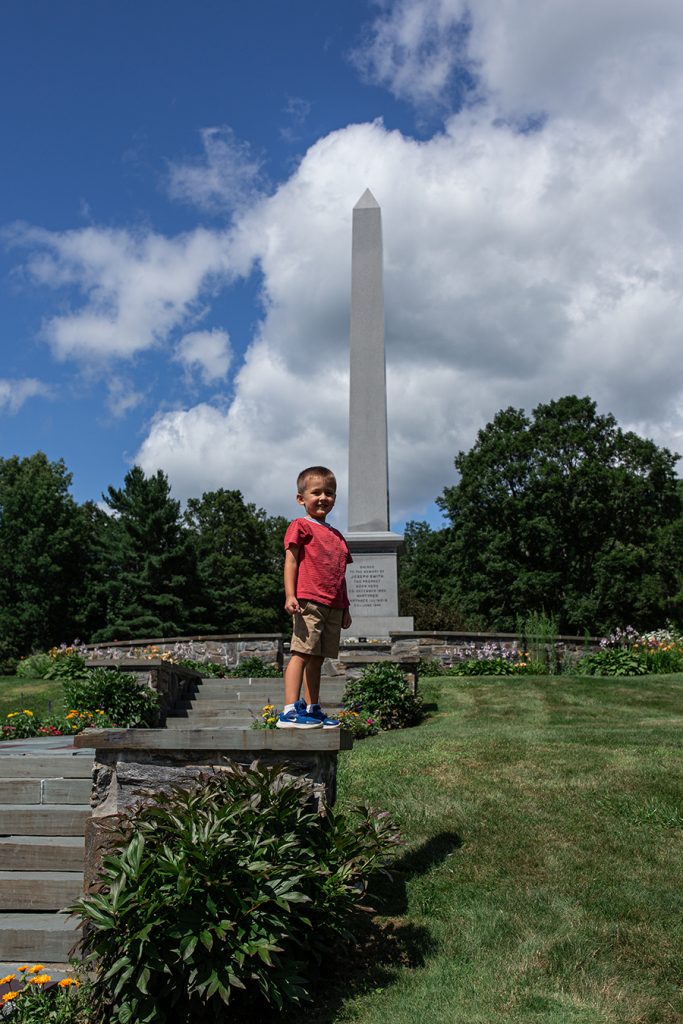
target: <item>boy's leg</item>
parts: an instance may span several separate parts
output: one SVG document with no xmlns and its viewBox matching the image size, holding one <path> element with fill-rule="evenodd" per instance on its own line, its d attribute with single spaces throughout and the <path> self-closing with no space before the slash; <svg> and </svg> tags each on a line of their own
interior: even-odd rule
<svg viewBox="0 0 683 1024">
<path fill-rule="evenodd" d="M 311 656 L 298 653 L 292 653 L 284 674 L 284 687 L 285 691 L 284 700 L 285 706 L 295 703 L 300 697 L 302 682 L 307 664 Z"/>
<path fill-rule="evenodd" d="M 304 697 L 308 706 L 319 703 L 319 699 L 321 680 L 321 671 L 324 659 L 322 656 L 312 655 L 308 657 L 305 667 L 303 677 Z"/>
</svg>

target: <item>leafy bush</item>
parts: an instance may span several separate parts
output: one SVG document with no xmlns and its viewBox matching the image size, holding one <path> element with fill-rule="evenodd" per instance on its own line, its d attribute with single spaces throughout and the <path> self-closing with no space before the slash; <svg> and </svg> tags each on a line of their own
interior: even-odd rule
<svg viewBox="0 0 683 1024">
<path fill-rule="evenodd" d="M 189 658 L 179 658 L 176 663 L 181 666 L 200 672 L 205 677 L 210 677 L 217 678 L 224 677 L 227 671 L 225 666 L 221 664 L 213 662 L 204 662 Z"/>
<path fill-rule="evenodd" d="M 160 1024 L 238 1020 L 240 1005 L 265 1001 L 277 1010 L 309 998 L 311 967 L 348 935 L 356 913 L 362 906 L 369 874 L 385 862 L 398 839 L 387 817 L 359 807 L 350 818 L 329 807 L 324 817 L 311 811 L 303 798 L 308 789 L 274 768 L 235 769 L 203 780 L 194 791 L 174 790 L 161 806 L 144 806 L 124 821 L 115 850 L 104 858 L 99 892 L 81 897 L 73 909 L 87 921 L 83 945 L 87 960 L 98 972 L 94 990 L 100 1020 L 121 1024 Z M 227 1017 L 225 1005 L 238 1012 Z"/>
<path fill-rule="evenodd" d="M 21 678 L 44 678 L 51 667 L 52 663 L 50 656 L 46 653 L 35 653 L 19 661 L 16 667 L 16 675 Z"/>
<path fill-rule="evenodd" d="M 447 675 L 460 676 L 509 676 L 522 674 L 527 672 L 527 662 L 513 662 L 505 658 L 492 658 L 490 659 L 470 659 L 454 664 L 448 671 Z"/>
<path fill-rule="evenodd" d="M 398 665 L 385 662 L 370 666 L 364 670 L 360 679 L 348 681 L 344 692 L 343 703 L 346 709 L 365 713 L 378 722 L 381 729 L 403 728 L 417 724 L 423 718 L 423 709 L 421 697 L 412 694 Z"/>
<path fill-rule="evenodd" d="M 25 709 L 14 712 L 11 712 L 7 714 L 1 730 L 3 739 L 22 739 L 34 737 L 38 735 L 41 722 L 30 709 Z"/>
<path fill-rule="evenodd" d="M 52 648 L 48 653 L 50 660 L 50 666 L 44 674 L 45 678 L 54 679 L 73 680 L 83 677 L 87 672 L 85 660 L 73 646 L 62 645 L 58 648 Z"/>
<path fill-rule="evenodd" d="M 445 667 L 439 660 L 435 659 L 430 660 L 420 659 L 418 666 L 418 677 L 432 677 L 443 676 L 447 674 L 447 671 Z"/>
<path fill-rule="evenodd" d="M 616 648 L 614 649 L 606 649 L 582 656 L 577 663 L 576 670 L 577 675 L 596 676 L 638 676 L 647 674 L 648 670 L 645 657 L 636 650 L 629 648 Z"/>
<path fill-rule="evenodd" d="M 117 669 L 96 668 L 86 671 L 86 675 L 82 678 L 67 681 L 64 685 L 65 700 L 69 707 L 92 712 L 103 710 L 120 727 L 132 728 L 153 726 L 158 719 L 159 699 L 156 693 L 147 687 L 139 684 L 133 676 Z"/>
<path fill-rule="evenodd" d="M 224 669 L 224 675 L 229 678 L 245 678 L 249 677 L 256 678 L 262 677 L 267 678 L 277 678 L 281 676 L 282 672 L 277 666 L 270 663 L 265 663 L 262 659 L 257 656 L 250 656 L 240 661 L 238 665 L 229 667 Z"/>
<path fill-rule="evenodd" d="M 379 722 L 365 711 L 343 710 L 339 712 L 334 712 L 334 717 L 341 721 L 341 728 L 351 732 L 355 739 L 362 739 L 375 734 L 379 733 Z"/>
</svg>

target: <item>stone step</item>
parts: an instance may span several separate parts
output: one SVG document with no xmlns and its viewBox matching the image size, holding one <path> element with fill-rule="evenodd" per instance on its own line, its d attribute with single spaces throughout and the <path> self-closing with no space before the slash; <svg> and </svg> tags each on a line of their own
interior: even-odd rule
<svg viewBox="0 0 683 1024">
<path fill-rule="evenodd" d="M 91 815 L 90 806 L 55 804 L 48 805 L 26 804 L 0 804 L 0 834 L 9 835 L 38 836 L 83 836 L 86 822 Z"/>
<path fill-rule="evenodd" d="M 94 751 L 88 750 L 81 754 L 62 755 L 4 754 L 0 749 L 0 779 L 55 778 L 70 778 L 91 779 Z"/>
<path fill-rule="evenodd" d="M 56 871 L 46 870 L 34 871 L 22 870 L 14 871 L 0 870 L 0 910 L 26 911 L 31 910 L 63 910 L 83 893 L 83 875 L 81 871 Z"/>
<path fill-rule="evenodd" d="M 269 685 L 273 682 L 283 684 L 283 676 L 277 676 L 275 677 L 242 677 L 224 678 L 218 677 L 204 677 L 201 681 L 203 684 L 208 683 L 216 683 L 224 685 L 231 685 L 248 684 L 253 685 L 262 684 Z"/>
<path fill-rule="evenodd" d="M 15 964 L 30 963 L 67 963 L 80 938 L 80 921 L 63 914 L 30 912 L 3 914 L 0 918 L 0 959 Z"/>
<path fill-rule="evenodd" d="M 73 778 L 69 779 L 55 778 L 18 778 L 6 779 L 2 777 L 2 766 L 0 763 L 0 804 L 84 804 L 89 802 L 91 790 L 91 778 Z M 27 769 L 31 768 L 29 763 Z"/>
<path fill-rule="evenodd" d="M 8 871 L 20 870 L 35 871 L 49 870 L 54 871 L 81 871 L 83 867 L 85 842 L 83 836 L 58 836 L 13 835 L 0 837 L 0 869 Z"/>
<path fill-rule="evenodd" d="M 194 701 L 221 701 L 246 703 L 271 703 L 282 704 L 284 697 L 284 688 L 280 686 L 276 688 L 247 688 L 232 690 L 208 688 L 208 690 L 203 687 L 197 689 L 187 699 Z M 328 703 L 332 701 L 341 702 L 344 691 L 343 687 L 336 686 L 322 687 L 321 694 L 322 700 Z"/>
</svg>

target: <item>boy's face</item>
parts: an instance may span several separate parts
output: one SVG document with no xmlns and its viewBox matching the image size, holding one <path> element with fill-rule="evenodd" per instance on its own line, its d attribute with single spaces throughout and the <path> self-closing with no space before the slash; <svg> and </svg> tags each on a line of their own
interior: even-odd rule
<svg viewBox="0 0 683 1024">
<path fill-rule="evenodd" d="M 297 494 L 297 502 L 305 508 L 307 515 L 316 520 L 324 522 L 327 516 L 334 506 L 336 498 L 336 482 L 332 479 L 327 479 L 321 476 L 310 476 L 307 481 L 302 492 Z"/>
</svg>

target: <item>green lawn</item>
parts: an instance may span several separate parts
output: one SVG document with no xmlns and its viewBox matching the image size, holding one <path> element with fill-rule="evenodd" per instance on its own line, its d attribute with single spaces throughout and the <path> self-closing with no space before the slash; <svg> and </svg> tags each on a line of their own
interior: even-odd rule
<svg viewBox="0 0 683 1024">
<path fill-rule="evenodd" d="M 62 693 L 63 687 L 60 681 L 40 679 L 25 679 L 14 676 L 0 676 L 0 721 L 4 719 L 7 713 L 25 708 L 29 709 L 42 716 L 50 713 L 49 706 L 51 702 L 51 711 L 56 714 L 62 711 L 63 705 Z"/>
<path fill-rule="evenodd" d="M 322 1006 L 305 1018 L 310 1024 L 355 1021 L 365 1024 L 562 1024 L 671 1024 L 683 1022 L 682 973 L 683 919 L 683 675 L 624 679 L 526 678 L 425 680 L 422 692 L 436 707 L 421 727 L 365 740 L 340 758 L 340 802 L 362 798 L 393 813 L 407 842 L 393 885 L 386 887 L 374 937 L 350 960 Z"/>
</svg>

